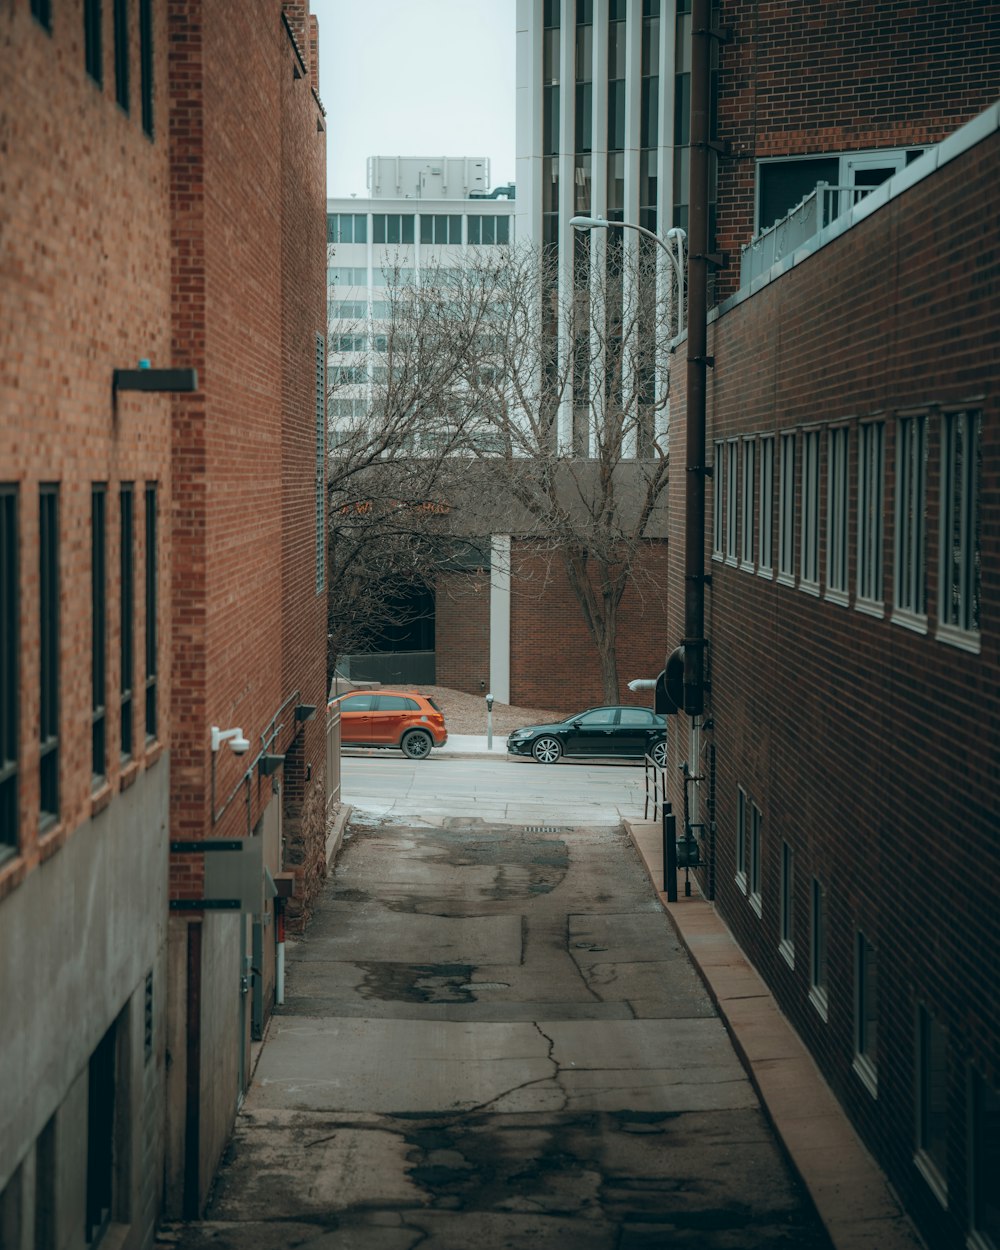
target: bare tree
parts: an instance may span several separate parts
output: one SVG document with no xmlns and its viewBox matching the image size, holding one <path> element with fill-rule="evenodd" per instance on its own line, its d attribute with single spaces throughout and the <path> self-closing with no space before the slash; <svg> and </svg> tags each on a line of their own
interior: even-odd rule
<svg viewBox="0 0 1000 1250">
<path fill-rule="evenodd" d="M 554 263 L 543 254 L 524 248 L 476 257 L 441 290 L 411 302 L 409 309 L 428 327 L 427 342 L 449 362 L 451 396 L 459 400 L 462 416 L 455 442 L 481 463 L 481 484 L 489 484 L 496 508 L 491 529 L 520 533 L 562 567 L 598 653 L 604 697 L 614 703 L 619 697 L 618 648 L 619 610 L 627 587 L 657 580 L 644 554 L 663 527 L 667 466 L 665 439 L 666 369 L 662 367 L 670 343 L 673 316 L 655 253 L 617 238 L 579 248 L 575 271 L 560 284 Z"/>
</svg>

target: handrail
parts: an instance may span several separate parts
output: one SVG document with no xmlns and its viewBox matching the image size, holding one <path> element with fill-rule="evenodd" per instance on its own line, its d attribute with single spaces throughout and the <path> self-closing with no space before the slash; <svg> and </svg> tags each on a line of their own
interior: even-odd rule
<svg viewBox="0 0 1000 1250">
<path fill-rule="evenodd" d="M 645 790 L 644 813 L 644 820 L 659 820 L 666 806 L 666 768 L 658 764 L 647 753 L 644 757 L 644 786 Z M 652 806 L 652 814 L 649 813 Z"/>
</svg>

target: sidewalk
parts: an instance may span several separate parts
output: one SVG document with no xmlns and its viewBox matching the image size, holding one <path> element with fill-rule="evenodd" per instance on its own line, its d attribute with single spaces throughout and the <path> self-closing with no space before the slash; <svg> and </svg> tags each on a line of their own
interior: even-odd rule
<svg viewBox="0 0 1000 1250">
<path fill-rule="evenodd" d="M 901 1208 L 882 1171 L 861 1142 L 806 1049 L 711 904 L 697 894 L 683 898 L 683 874 L 679 874 L 680 901 L 669 904 L 663 891 L 662 831 L 658 822 L 625 820 L 625 826 L 646 867 L 660 899 L 718 1009 L 772 1123 L 809 1192 L 836 1250 L 922 1250 L 923 1244 Z"/>
<path fill-rule="evenodd" d="M 434 749 L 433 754 L 448 755 L 489 755 L 493 757 L 507 758 L 506 742 L 507 734 L 494 734 L 491 749 L 488 745 L 487 734 L 475 735 L 450 734 L 444 747 Z"/>
</svg>

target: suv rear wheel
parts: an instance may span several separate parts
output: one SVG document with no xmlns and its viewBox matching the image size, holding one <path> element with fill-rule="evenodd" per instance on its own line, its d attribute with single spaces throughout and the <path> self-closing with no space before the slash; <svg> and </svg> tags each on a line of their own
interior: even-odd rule
<svg viewBox="0 0 1000 1250">
<path fill-rule="evenodd" d="M 433 743 L 430 734 L 423 730 L 411 730 L 403 735 L 400 745 L 402 752 L 409 758 L 415 760 L 425 759 L 430 754 Z"/>
</svg>

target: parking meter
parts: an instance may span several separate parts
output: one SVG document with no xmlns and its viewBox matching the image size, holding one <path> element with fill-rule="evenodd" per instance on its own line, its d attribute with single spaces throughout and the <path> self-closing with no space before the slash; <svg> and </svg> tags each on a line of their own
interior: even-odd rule
<svg viewBox="0 0 1000 1250">
<path fill-rule="evenodd" d="M 494 695 L 491 693 L 487 693 L 485 696 L 488 711 L 492 711 L 494 700 Z"/>
<path fill-rule="evenodd" d="M 494 695 L 488 692 L 485 697 L 487 708 L 487 751 L 492 750 L 493 733 L 492 718 L 492 709 L 494 701 Z"/>
</svg>

